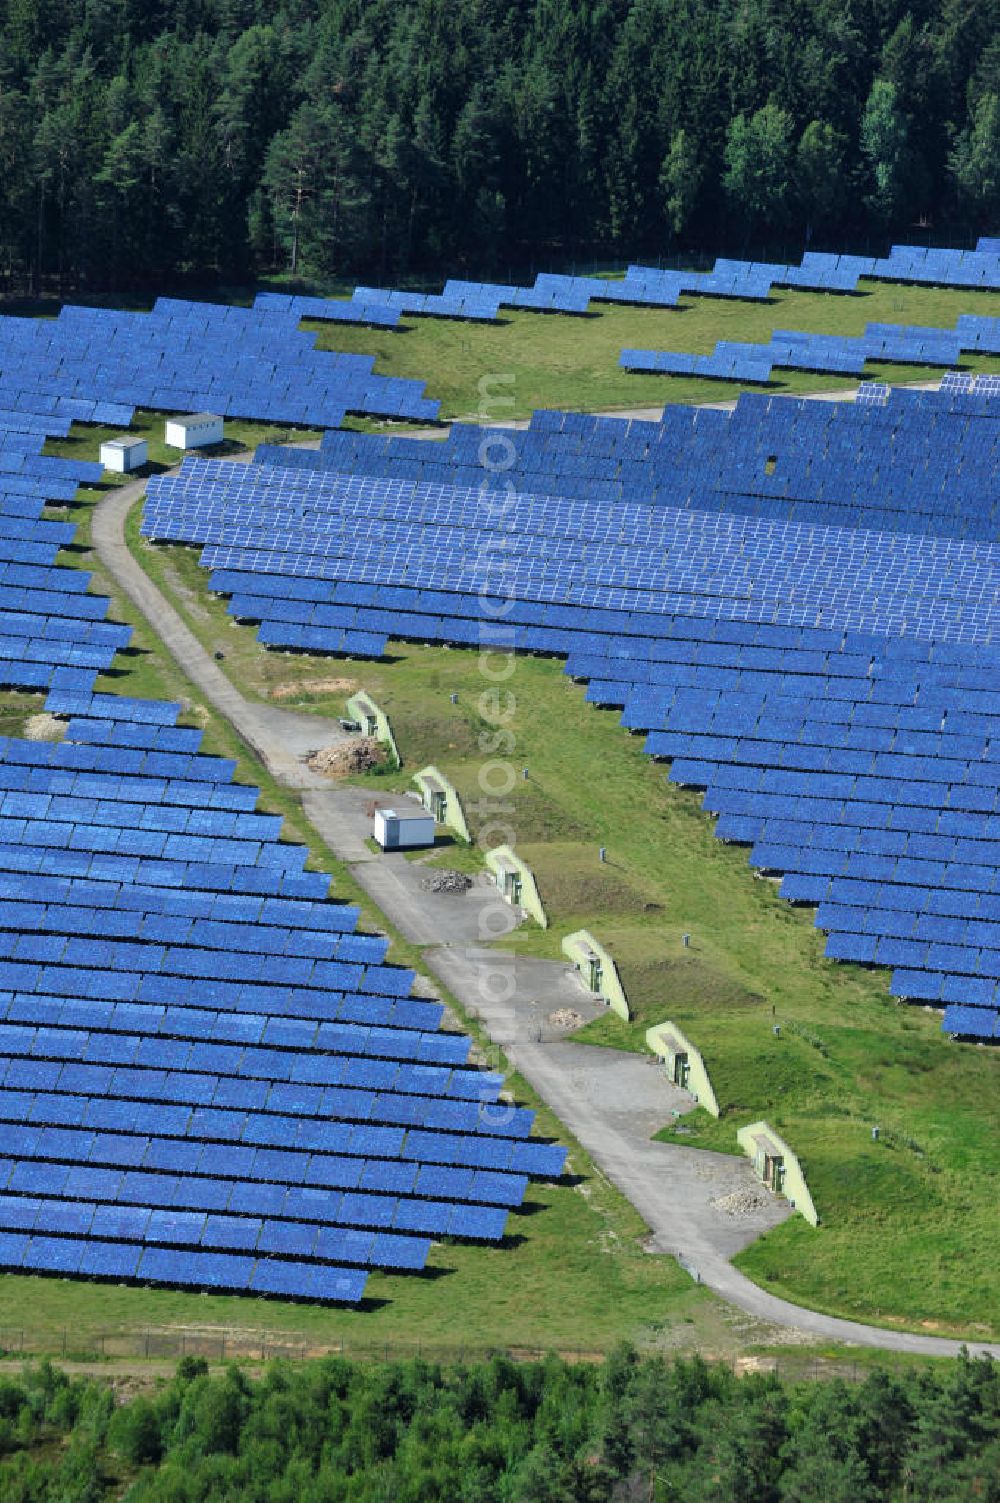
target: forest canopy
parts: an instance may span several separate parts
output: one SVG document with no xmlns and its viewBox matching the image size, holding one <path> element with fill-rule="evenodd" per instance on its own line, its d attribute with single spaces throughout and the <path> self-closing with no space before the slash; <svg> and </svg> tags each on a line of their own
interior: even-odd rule
<svg viewBox="0 0 1000 1503">
<path fill-rule="evenodd" d="M 884 244 L 919 225 L 947 243 L 1000 222 L 1000 0 L 591 0 L 287 0 L 4 0 L 0 41 L 0 244 L 7 289 L 156 286 L 175 279 L 242 280 L 273 270 L 372 280 L 465 271 L 485 275 L 531 264 L 568 264 L 599 257 L 664 256 L 694 247 L 760 253 L 775 246 Z"/>
<path fill-rule="evenodd" d="M 469 1367 L 444 1367 L 422 1360 L 366 1365 L 339 1358 L 273 1366 L 253 1377 L 236 1367 L 210 1374 L 201 1359 L 185 1358 L 173 1379 L 117 1405 L 108 1384 L 69 1377 L 48 1364 L 0 1379 L 0 1496 L 9 1503 L 308 1503 L 897 1503 L 995 1503 L 1000 1496 L 1000 1367 L 986 1358 L 969 1358 L 894 1375 L 875 1369 L 862 1381 L 781 1382 L 773 1373 L 737 1377 L 724 1365 L 641 1356 L 624 1346 L 600 1364 L 569 1365 L 553 1356 L 540 1363 L 518 1364 L 503 1355 Z"/>
</svg>

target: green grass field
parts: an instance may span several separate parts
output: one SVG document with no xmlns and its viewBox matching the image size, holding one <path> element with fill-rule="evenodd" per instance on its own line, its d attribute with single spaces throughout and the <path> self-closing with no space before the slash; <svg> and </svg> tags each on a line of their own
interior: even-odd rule
<svg viewBox="0 0 1000 1503">
<path fill-rule="evenodd" d="M 671 787 L 611 712 L 594 709 L 554 662 L 522 657 L 508 686 L 515 696 L 512 811 L 504 816 L 521 853 L 535 869 L 552 927 L 523 929 L 509 942 L 541 955 L 558 955 L 560 935 L 583 924 L 595 931 L 616 957 L 636 1015 L 628 1026 L 609 1015 L 583 1032 L 582 1039 L 639 1049 L 648 1023 L 674 1017 L 703 1050 L 723 1109 L 721 1122 L 694 1113 L 682 1142 L 732 1151 L 738 1125 L 765 1114 L 800 1154 L 823 1224 L 815 1231 L 795 1217 L 743 1254 L 740 1263 L 759 1282 L 798 1301 L 852 1317 L 970 1336 L 1000 1333 L 1000 1299 L 994 1274 L 1000 1106 L 998 1053 L 952 1044 L 930 1010 L 899 1007 L 888 996 L 886 974 L 825 961 L 811 914 L 792 909 L 749 870 L 745 852 L 718 844 L 696 794 Z M 697 300 L 679 311 L 613 309 L 585 320 L 521 314 L 494 328 L 415 320 L 404 334 L 323 327 L 323 345 L 372 351 L 385 374 L 424 376 L 447 414 L 475 414 L 480 376 L 510 372 L 517 409 L 491 416 L 521 415 L 537 405 L 611 408 L 732 395 L 717 384 L 627 377 L 617 369 L 618 350 L 627 343 L 705 350 L 718 338 L 761 339 L 777 326 L 858 333 L 869 319 L 949 324 L 961 310 L 1000 314 L 1000 297 L 879 286 L 854 299 L 789 293 L 764 306 Z M 195 550 L 151 546 L 139 537 L 136 511 L 128 527 L 130 547 L 245 693 L 324 714 L 340 714 L 350 689 L 361 684 L 389 711 L 406 766 L 400 773 L 379 775 L 380 787 L 405 786 L 413 768 L 434 760 L 455 780 L 470 808 L 479 797 L 480 735 L 492 728 L 476 654 L 396 645 L 385 662 L 361 663 L 264 652 L 207 592 Z M 617 1196 L 602 1186 L 606 1207 L 586 1199 L 570 1306 L 557 1259 L 571 1257 L 567 1239 L 527 1240 L 503 1265 L 502 1318 L 559 1344 L 596 1347 L 580 1331 L 627 1334 L 653 1305 L 669 1313 L 685 1298 L 662 1262 L 638 1254 L 636 1221 Z M 125 692 L 191 697 L 179 675 L 142 628 L 114 686 Z M 477 1305 L 486 1287 L 461 1250 L 446 1251 L 462 1269 L 440 1282 L 471 1329 L 497 1328 Z M 408 1290 L 371 1316 L 397 1335 L 434 1328 L 445 1307 L 412 1302 Z M 263 782 L 267 805 L 286 814 L 290 833 L 305 834 L 295 803 L 242 760 L 241 775 Z M 210 749 L 232 750 L 231 737 L 195 702 L 188 716 L 206 725 Z M 87 567 L 86 505 L 76 561 Z M 94 440 L 90 430 L 71 441 L 82 458 Z M 795 390 L 822 390 L 824 380 L 803 376 Z M 525 1220 L 557 1228 L 562 1211 Z M 544 1315 L 524 1315 L 524 1297 L 545 1305 Z M 353 897 L 347 877 L 338 874 L 334 891 Z"/>
<path fill-rule="evenodd" d="M 617 366 L 621 349 L 635 347 L 708 353 L 720 339 L 748 342 L 767 341 L 775 328 L 857 335 L 872 321 L 952 326 L 961 312 L 1000 316 L 1000 293 L 910 287 L 871 282 L 852 295 L 777 291 L 767 304 L 689 296 L 672 310 L 595 304 L 587 316 L 550 315 L 504 309 L 497 324 L 470 324 L 430 318 L 405 318 L 400 331 L 375 330 L 306 320 L 322 348 L 375 354 L 377 373 L 427 381 L 427 395 L 441 400 L 443 417 L 476 420 L 483 410 L 479 381 L 492 378 L 484 414 L 491 421 L 524 417 L 537 407 L 564 407 L 590 411 L 653 407 L 668 402 L 708 402 L 729 400 L 742 389 L 794 392 L 837 391 L 857 384 L 856 379 L 779 370 L 767 389 L 711 380 L 631 374 Z M 939 373 L 926 368 L 870 363 L 866 375 L 903 383 L 933 378 Z M 997 358 L 969 356 L 962 363 L 970 370 L 1000 370 Z M 500 406 L 496 397 L 513 398 L 513 406 Z M 508 384 L 496 384 L 496 378 L 513 378 Z"/>
</svg>

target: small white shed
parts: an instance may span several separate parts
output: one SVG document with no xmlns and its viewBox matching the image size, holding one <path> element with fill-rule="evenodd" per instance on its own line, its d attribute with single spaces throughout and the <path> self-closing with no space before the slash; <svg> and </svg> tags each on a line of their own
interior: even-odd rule
<svg viewBox="0 0 1000 1503">
<path fill-rule="evenodd" d="M 421 808 L 405 808 L 380 808 L 375 811 L 373 837 L 383 850 L 408 849 L 434 846 L 435 822 L 432 814 Z"/>
<path fill-rule="evenodd" d="M 168 419 L 165 425 L 165 442 L 168 446 L 188 450 L 217 444 L 223 441 L 223 418 L 209 413 L 199 413 Z"/>
<path fill-rule="evenodd" d="M 105 469 L 120 473 L 129 473 L 143 467 L 148 461 L 148 442 L 144 439 L 124 435 L 103 442 L 100 447 L 100 462 Z"/>
</svg>

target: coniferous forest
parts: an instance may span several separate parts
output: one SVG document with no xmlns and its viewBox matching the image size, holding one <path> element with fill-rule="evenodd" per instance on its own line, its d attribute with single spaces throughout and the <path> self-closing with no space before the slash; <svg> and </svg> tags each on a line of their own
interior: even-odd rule
<svg viewBox="0 0 1000 1503">
<path fill-rule="evenodd" d="M 1000 1496 L 1000 1367 L 984 1358 L 894 1376 L 875 1369 L 863 1382 L 830 1381 L 784 1384 L 771 1374 L 736 1378 L 727 1368 L 693 1360 L 644 1359 L 622 1347 L 601 1366 L 569 1366 L 556 1357 L 525 1366 L 500 1356 L 479 1366 L 443 1368 L 421 1360 L 366 1367 L 338 1358 L 270 1368 L 252 1377 L 236 1368 L 209 1374 L 203 1360 L 186 1358 L 172 1379 L 117 1404 L 110 1385 L 68 1377 L 48 1364 L 0 1379 L 0 1494 L 6 1503 L 309 1503 L 906 1503 L 995 1503 Z"/>
<path fill-rule="evenodd" d="M 233 282 L 283 268 L 310 277 L 382 279 L 588 262 L 603 257 L 665 257 L 695 248 L 762 254 L 782 246 L 859 247 L 917 235 L 951 243 L 1000 223 L 1000 0 L 284 0 L 3 0 L 0 49 L 0 283 L 8 292 L 157 287 L 186 279 Z"/>
</svg>

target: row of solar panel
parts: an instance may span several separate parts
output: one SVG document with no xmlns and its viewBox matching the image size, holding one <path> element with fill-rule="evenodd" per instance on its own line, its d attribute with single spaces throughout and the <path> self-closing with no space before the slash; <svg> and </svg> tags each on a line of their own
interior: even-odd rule
<svg viewBox="0 0 1000 1503">
<path fill-rule="evenodd" d="M 177 891 L 140 883 L 119 884 L 83 878 L 44 874 L 31 876 L 5 871 L 0 858 L 0 898 L 16 901 L 71 904 L 125 912 L 150 913 L 251 926 L 256 929 L 281 928 L 324 931 L 352 936 L 354 942 L 365 947 L 369 959 L 382 959 L 372 947 L 386 943 L 377 936 L 354 934 L 359 910 L 342 902 L 317 902 L 198 890 L 193 884 Z"/>
<path fill-rule="evenodd" d="M 59 849 L 53 846 L 32 846 L 22 843 L 0 843 L 0 863 L 7 871 L 34 874 L 44 873 L 117 883 L 138 883 L 166 889 L 199 889 L 208 893 L 257 895 L 280 897 L 292 901 L 312 901 L 326 899 L 330 878 L 320 872 L 294 872 L 272 866 L 251 867 L 230 862 L 160 860 L 125 854 L 99 851 Z"/>
<path fill-rule="evenodd" d="M 438 1236 L 458 1236 L 471 1240 L 498 1241 L 504 1234 L 509 1211 L 501 1207 L 400 1196 L 400 1192 L 415 1188 L 419 1170 L 413 1165 L 394 1166 L 373 1161 L 362 1170 L 359 1190 L 287 1186 L 274 1182 L 250 1184 L 239 1179 L 192 1177 L 179 1178 L 163 1172 L 136 1170 L 117 1171 L 34 1160 L 18 1161 L 0 1160 L 0 1184 L 7 1193 L 89 1203 L 96 1209 L 92 1235 L 122 1235 L 122 1225 L 155 1209 L 210 1213 L 214 1220 L 239 1222 L 246 1218 L 310 1222 L 343 1227 L 361 1227 Z"/>
<path fill-rule="evenodd" d="M 452 1082 L 447 1072 L 432 1066 L 416 1067 L 384 1060 L 322 1055 L 305 1056 L 231 1047 L 227 1052 L 238 1057 L 218 1061 L 222 1046 L 216 1047 L 214 1061 L 194 1062 L 191 1043 L 153 1038 L 144 1046 L 131 1038 L 123 1049 L 118 1037 L 52 1029 L 44 1030 L 8 1023 L 0 1025 L 3 1050 L 10 1056 L 0 1067 L 0 1077 L 9 1089 L 52 1090 L 180 1104 L 269 1113 L 294 1111 L 313 1116 L 335 1112 L 339 1119 L 390 1123 L 501 1136 L 525 1136 L 531 1126 L 523 1111 L 496 1106 L 497 1082 L 493 1076 L 477 1083 L 471 1070 L 451 1097 L 444 1094 Z M 442 1097 L 427 1094 L 441 1089 Z"/>
<path fill-rule="evenodd" d="M 926 735 L 920 738 L 889 728 L 835 726 L 807 722 L 789 725 L 790 741 L 765 740 L 762 732 L 717 737 L 682 731 L 653 732 L 646 738 L 646 751 L 651 755 L 686 761 L 725 763 L 787 771 L 892 776 L 929 782 L 957 780 L 972 772 L 974 781 L 986 781 L 990 768 L 1000 768 L 1000 754 L 995 761 L 990 754 L 991 740 L 961 735 Z M 948 820 L 949 832 L 989 839 L 1000 833 L 1000 821 L 963 812 Z M 895 754 L 875 752 L 873 744 L 898 742 L 902 750 Z M 766 732 L 774 738 L 782 729 L 769 722 Z M 927 745 L 923 756 L 915 742 L 922 740 Z M 949 747 L 955 748 L 956 756 L 949 756 Z M 977 776 L 982 766 L 985 774 Z"/>
<path fill-rule="evenodd" d="M 775 286 L 832 292 L 854 292 L 861 278 L 969 287 L 1000 287 L 1000 257 L 984 242 L 976 252 L 928 251 L 922 247 L 894 246 L 886 258 L 840 256 L 806 251 L 799 266 L 718 259 L 711 272 L 669 271 L 629 265 L 623 280 L 539 274 L 533 287 L 449 280 L 439 295 L 358 286 L 349 301 L 260 294 L 254 308 L 267 312 L 293 312 L 302 317 L 396 327 L 400 314 L 486 321 L 496 320 L 501 306 L 571 314 L 586 312 L 592 299 L 639 305 L 675 306 L 682 293 L 757 301 L 767 300 Z"/>
<path fill-rule="evenodd" d="M 76 744 L 77 727 L 81 721 L 70 721 L 66 740 L 54 742 L 35 742 L 0 736 L 0 766 L 39 769 L 71 769 L 81 772 L 124 773 L 165 780 L 177 780 L 192 787 L 200 798 L 206 797 L 202 785 L 207 782 L 229 785 L 236 768 L 235 760 L 196 754 L 192 751 L 155 749 L 166 732 L 176 732 L 175 727 L 134 725 L 130 734 L 136 752 L 116 746 L 108 748 L 90 743 Z M 122 721 L 92 721 L 93 726 L 119 727 Z M 249 796 L 251 789 L 240 789 L 243 796 Z M 184 732 L 188 736 L 200 733 Z"/>
<path fill-rule="evenodd" d="M 994 946 L 1000 935 L 1000 925 L 963 917 L 928 914 L 914 914 L 908 910 L 870 909 L 826 899 L 817 909 L 817 927 L 903 939 L 927 940 L 938 943 L 971 946 Z"/>
<path fill-rule="evenodd" d="M 157 790 L 144 788 L 141 781 L 44 773 L 4 780 L 0 768 L 0 816 L 1 820 L 23 819 L 44 824 L 58 822 L 73 825 L 104 825 L 116 829 L 131 821 L 134 833 L 144 831 L 233 840 L 241 845 L 264 846 L 276 839 L 282 824 L 281 817 L 190 805 L 191 793 L 183 789 L 170 800 L 156 798 Z M 260 857 L 281 865 L 291 864 L 282 853 Z"/>
<path fill-rule="evenodd" d="M 145 1205 L 229 1213 L 296 1217 L 399 1230 L 441 1234 L 448 1229 L 454 1207 L 467 1210 L 483 1236 L 502 1227 L 515 1183 L 510 1175 L 483 1178 L 483 1171 L 415 1162 L 325 1154 L 282 1156 L 278 1150 L 225 1143 L 186 1143 L 109 1131 L 88 1134 L 57 1126 L 28 1127 L 15 1121 L 9 1127 L 12 1149 L 23 1159 L 4 1180 L 7 1188 L 17 1192 L 98 1201 L 114 1206 Z"/>
<path fill-rule="evenodd" d="M 865 826 L 863 807 L 844 806 L 842 822 L 828 822 L 815 814 L 815 801 L 810 801 L 806 808 L 797 806 L 792 814 L 765 809 L 758 814 L 728 812 L 719 838 L 752 843 L 763 842 L 772 846 L 786 845 L 813 846 L 836 851 L 851 851 L 858 855 L 896 856 L 914 860 L 944 860 L 980 868 L 996 863 L 996 853 L 988 843 L 966 843 L 965 851 L 958 851 L 954 843 L 940 836 L 906 832 L 897 820 L 895 828 Z M 982 852 L 981 861 L 975 861 L 969 853 L 974 850 Z"/>
<path fill-rule="evenodd" d="M 661 644 L 658 657 L 643 644 L 635 656 L 624 656 L 620 643 L 609 643 L 606 652 L 573 652 L 567 656 L 567 673 L 596 684 L 615 685 L 625 696 L 621 704 L 652 709 L 723 689 L 736 691 L 748 702 L 751 696 L 797 693 L 825 706 L 840 701 L 860 705 L 913 705 L 917 686 L 935 691 L 965 689 L 977 697 L 976 713 L 998 692 L 997 675 L 971 662 L 966 672 L 949 664 L 916 664 L 912 660 L 887 658 L 859 663 L 846 652 L 825 656 L 804 648 L 801 652 L 732 648 L 728 651 L 729 666 L 719 666 L 719 653 L 692 642 Z M 955 730 L 939 728 L 938 736 L 951 738 Z M 873 743 L 872 749 L 889 749 Z"/>
<path fill-rule="evenodd" d="M 60 1237 L 8 1233 L 0 1235 L 0 1268 L 20 1272 L 154 1283 L 189 1288 L 356 1304 L 362 1299 L 367 1276 L 364 1272 L 331 1266 L 286 1264 L 275 1260 L 187 1250 L 182 1253 L 162 1248 L 145 1248 L 111 1242 L 82 1242 Z"/>
<path fill-rule="evenodd" d="M 285 1130 L 284 1148 L 270 1139 L 254 1142 L 200 1133 L 196 1122 L 189 1137 L 159 1135 L 152 1126 L 155 1108 L 137 1104 L 137 1121 L 129 1122 L 128 1103 L 0 1091 L 0 1120 L 5 1121 L 5 1148 L 12 1157 L 93 1167 L 85 1198 L 115 1200 L 125 1168 L 176 1175 L 201 1175 L 325 1189 L 358 1189 L 367 1173 L 377 1181 L 374 1188 L 436 1199 L 467 1200 L 508 1207 L 521 1205 L 529 1174 L 558 1176 L 565 1157 L 564 1150 L 534 1141 L 511 1145 L 510 1170 L 478 1166 L 473 1159 L 504 1145 L 466 1143 L 460 1135 L 412 1131 L 406 1134 L 383 1127 L 350 1127 L 347 1152 L 322 1147 L 321 1124 L 305 1121 Z M 346 1133 L 342 1124 L 329 1124 L 331 1142 Z M 390 1166 L 385 1173 L 375 1176 L 372 1167 L 380 1159 Z M 158 1120 L 163 1120 L 168 1110 L 160 1106 Z"/>
<path fill-rule="evenodd" d="M 302 848 L 282 847 L 258 841 L 171 834 L 165 831 L 123 827 L 126 815 L 120 816 L 122 823 L 99 823 L 103 811 L 96 809 L 90 820 L 50 819 L 0 816 L 0 842 L 23 843 L 40 846 L 71 847 L 83 850 L 124 853 L 167 860 L 274 867 L 283 870 L 301 870 L 307 854 Z"/>
<path fill-rule="evenodd" d="M 415 1050 L 416 1062 L 385 1057 L 350 1054 L 353 1030 L 333 1028 L 321 1041 L 332 1047 L 310 1053 L 309 1042 L 300 1047 L 296 1033 L 269 1026 L 267 1043 L 257 1046 L 244 1044 L 235 1029 L 233 1038 L 209 1045 L 167 1035 L 142 1038 L 117 1031 L 90 1033 L 70 1008 L 59 1009 L 67 1015 L 65 1025 L 54 1022 L 56 998 L 44 998 L 36 1008 L 30 998 L 21 998 L 17 1006 L 3 1003 L 7 1021 L 2 1026 L 5 1047 L 11 1056 L 30 1056 L 37 1060 L 79 1062 L 79 1068 L 63 1071 L 50 1066 L 32 1079 L 104 1080 L 110 1092 L 184 1101 L 228 1098 L 221 1104 L 287 1110 L 290 1099 L 313 1100 L 315 1112 L 325 1110 L 321 1086 L 337 1086 L 343 1114 L 368 1120 L 376 1109 L 393 1111 L 399 1121 L 415 1122 L 430 1111 L 446 1126 L 476 1115 L 472 1107 L 479 1102 L 484 1131 L 524 1136 L 530 1124 L 523 1111 L 485 1108 L 496 1099 L 502 1079 L 478 1070 L 449 1070 L 452 1061 L 435 1059 L 430 1050 Z M 408 1101 L 372 1101 L 372 1091 L 408 1094 Z M 356 1098 L 347 1087 L 362 1090 Z"/>
<path fill-rule="evenodd" d="M 425 1265 L 430 1245 L 425 1239 L 391 1232 L 363 1232 L 325 1223 L 294 1223 L 266 1218 L 238 1217 L 144 1207 L 117 1208 L 86 1201 L 69 1202 L 0 1193 L 0 1232 L 35 1232 L 81 1238 L 113 1239 L 121 1242 L 261 1254 L 266 1256 L 385 1267 L 396 1269 L 420 1269 Z"/>
<path fill-rule="evenodd" d="M 0 898 L 0 930 L 34 929 L 39 933 L 57 933 L 95 938 L 136 940 L 156 944 L 180 944 L 202 949 L 239 950 L 244 954 L 257 954 L 378 964 L 384 957 L 388 942 L 378 937 L 305 929 L 285 929 L 274 926 L 220 922 L 163 914 L 150 896 L 147 911 L 106 907 L 98 909 L 57 903 L 45 904 L 21 900 L 11 901 Z"/>
<path fill-rule="evenodd" d="M 888 681 L 882 693 L 866 692 L 862 681 L 856 695 L 844 692 L 820 694 L 804 690 L 797 696 L 795 680 L 781 679 L 741 692 L 718 683 L 701 688 L 657 686 L 591 681 L 587 695 L 599 702 L 625 704 L 623 723 L 632 729 L 663 728 L 655 747 L 659 754 L 677 753 L 669 738 L 674 733 L 690 739 L 677 743 L 686 751 L 713 756 L 707 740 L 703 746 L 696 738 L 721 738 L 721 743 L 754 739 L 766 744 L 799 740 L 820 745 L 826 742 L 869 751 L 879 732 L 944 734 L 942 724 L 948 725 L 950 735 L 982 737 L 981 746 L 991 746 L 997 729 L 997 712 L 990 695 L 948 684 L 926 685 L 915 675 L 910 695 L 903 680 Z M 949 695 L 978 699 L 982 702 L 952 718 L 947 712 Z M 988 784 L 991 771 L 978 772 L 971 760 L 968 781 Z M 850 680 L 834 680 L 838 690 L 850 689 Z M 907 759 L 894 766 L 904 773 L 910 763 Z M 728 760 L 721 745 L 719 760 Z"/>
<path fill-rule="evenodd" d="M 108 1131 L 132 1127 L 145 1136 L 212 1140 L 247 1147 L 278 1147 L 288 1143 L 304 1152 L 394 1159 L 398 1157 L 517 1173 L 541 1173 L 557 1159 L 544 1145 L 477 1131 L 484 1125 L 520 1130 L 517 1110 L 503 1106 L 479 1110 L 467 1104 L 440 1102 L 431 1110 L 417 1098 L 397 1098 L 375 1091 L 316 1090 L 278 1086 L 267 1090 L 244 1081 L 224 1081 L 218 1091 L 194 1089 L 176 1075 L 147 1081 L 135 1072 L 116 1071 L 111 1094 L 98 1106 L 81 1094 L 89 1089 L 100 1090 L 107 1071 L 81 1066 L 55 1068 L 50 1062 L 12 1059 L 4 1071 L 4 1114 L 13 1119 L 45 1122 L 55 1126 L 78 1120 Z M 161 1149 L 175 1160 L 180 1150 Z M 337 1121 L 322 1115 L 333 1112 Z M 190 1163 L 190 1152 L 180 1156 Z M 165 1167 L 149 1161 L 147 1167 Z"/>
<path fill-rule="evenodd" d="M 871 632 L 809 626 L 730 621 L 700 615 L 613 611 L 601 606 L 571 607 L 489 596 L 473 599 L 459 592 L 398 585 L 385 588 L 354 581 L 332 581 L 287 575 L 269 575 L 219 569 L 212 573 L 209 586 L 218 593 L 269 598 L 277 609 L 296 601 L 385 608 L 394 618 L 411 613 L 486 623 L 492 633 L 534 622 L 566 628 L 580 643 L 579 650 L 626 658 L 631 663 L 644 657 L 655 660 L 681 656 L 684 661 L 696 661 L 699 651 L 712 650 L 720 667 L 731 661 L 733 651 L 753 648 L 786 652 L 815 652 L 832 668 L 847 653 L 887 671 L 890 663 L 943 663 L 953 666 L 990 668 L 994 661 L 992 653 L 933 639 L 891 638 Z"/>
<path fill-rule="evenodd" d="M 123 313 L 116 310 L 64 308 L 55 321 L 5 319 L 2 328 L 5 356 L 0 404 L 95 422 L 128 423 L 135 405 L 170 410 L 209 409 L 233 415 L 336 426 L 348 407 L 388 416 L 435 417 L 438 405 L 421 397 L 418 383 L 375 376 L 371 357 L 338 356 L 316 351 L 314 337 L 298 332 L 294 312 L 268 317 L 260 310 L 234 309 L 204 304 L 192 309 L 159 308 L 150 314 Z"/>
<path fill-rule="evenodd" d="M 437 1082 L 448 1094 L 482 1100 L 494 1094 L 500 1078 L 484 1071 L 462 1071 L 468 1057 L 469 1041 L 464 1035 L 371 1026 L 359 1023 L 326 1023 L 261 1014 L 234 1014 L 193 1006 L 146 1005 L 30 993 L 0 992 L 0 1019 L 9 1023 L 30 1023 L 70 1029 L 105 1030 L 110 1036 L 102 1045 L 118 1064 L 136 1063 L 141 1039 L 158 1049 L 164 1040 L 186 1040 L 201 1047 L 189 1058 L 207 1063 L 219 1058 L 215 1047 L 257 1047 L 271 1051 L 294 1050 L 399 1060 L 454 1067 L 449 1082 Z M 309 1069 L 299 1058 L 290 1064 L 279 1055 L 266 1059 L 269 1078 L 295 1078 L 294 1072 Z"/>
<path fill-rule="evenodd" d="M 185 974 L 144 973 L 0 960 L 0 988 L 50 995 L 77 995 L 88 999 L 150 1003 L 154 1005 L 187 1005 L 234 1014 L 267 1014 L 324 1021 L 359 1022 L 379 1027 L 434 1028 L 440 1015 L 440 1007 L 417 1000 L 362 989 L 343 994 L 323 989 L 309 990 L 301 987 L 243 983 Z M 409 973 L 400 973 L 400 984 L 409 984 Z M 396 979 L 390 974 L 386 987 Z"/>
</svg>

